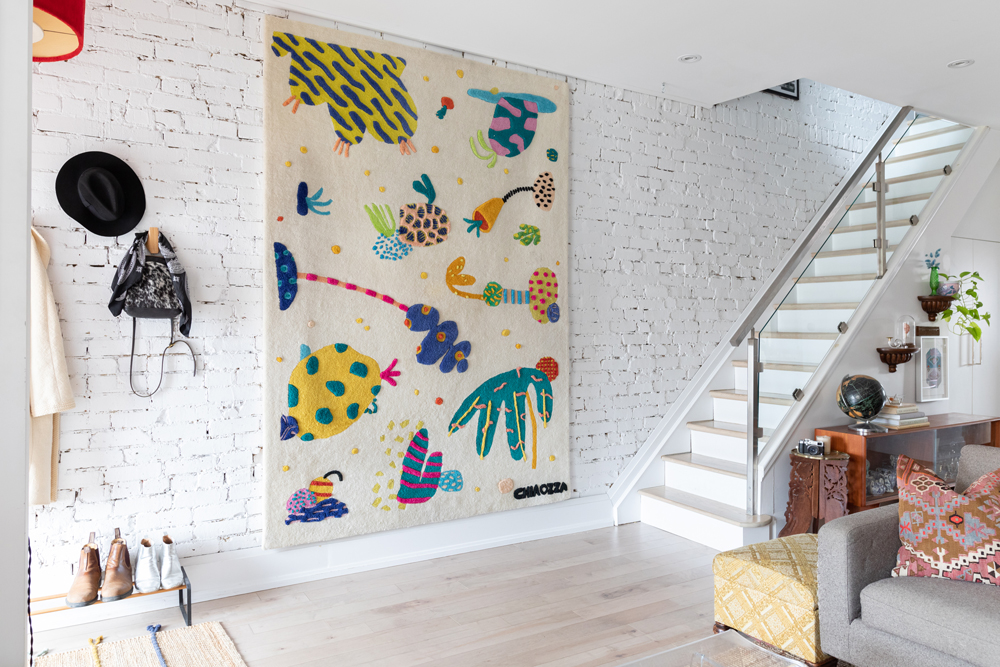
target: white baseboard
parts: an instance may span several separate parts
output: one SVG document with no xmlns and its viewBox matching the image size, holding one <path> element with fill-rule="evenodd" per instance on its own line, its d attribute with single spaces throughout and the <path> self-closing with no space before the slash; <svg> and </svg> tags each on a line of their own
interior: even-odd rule
<svg viewBox="0 0 1000 667">
<path fill-rule="evenodd" d="M 329 543 L 277 550 L 250 549 L 188 558 L 182 561 L 191 581 L 195 603 L 348 574 L 606 527 L 613 526 L 611 500 L 606 494 L 571 499 L 562 502 L 344 539 Z M 33 617 L 34 630 L 42 631 L 162 609 L 165 616 L 174 615 L 177 623 L 182 622 L 175 593 L 166 593 Z M 202 621 L 195 610 L 194 623 Z"/>
</svg>

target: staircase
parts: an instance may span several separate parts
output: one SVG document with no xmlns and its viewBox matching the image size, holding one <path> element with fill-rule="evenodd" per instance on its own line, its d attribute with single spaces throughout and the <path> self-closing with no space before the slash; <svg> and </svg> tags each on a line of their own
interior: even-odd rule
<svg viewBox="0 0 1000 667">
<path fill-rule="evenodd" d="M 795 394 L 807 383 L 841 334 L 879 276 L 877 194 L 871 186 L 878 180 L 872 167 L 859 182 L 866 184 L 834 217 L 835 225 L 791 287 L 771 303 L 758 336 L 761 367 L 756 408 L 761 431 L 756 443 L 761 451 L 796 401 Z M 754 461 L 748 435 L 747 346 L 734 348 L 731 363 L 731 389 L 709 390 L 713 419 L 686 422 L 691 451 L 663 456 L 664 485 L 639 490 L 641 521 L 722 551 L 771 538 L 771 516 L 748 513 L 748 461 Z M 973 132 L 973 128 L 929 116 L 912 116 L 891 135 L 881 151 L 884 161 L 884 241 L 886 262 L 913 227 L 939 184 L 951 174 L 951 165 Z"/>
</svg>

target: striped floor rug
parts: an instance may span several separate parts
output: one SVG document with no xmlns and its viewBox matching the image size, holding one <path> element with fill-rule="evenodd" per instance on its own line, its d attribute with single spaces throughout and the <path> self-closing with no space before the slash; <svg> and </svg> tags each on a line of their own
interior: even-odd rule
<svg viewBox="0 0 1000 667">
<path fill-rule="evenodd" d="M 130 639 L 97 644 L 73 651 L 43 656 L 35 660 L 36 667 L 166 667 L 246 667 L 233 642 L 219 622 L 207 622 L 192 626 L 155 632 L 155 645 L 150 633 Z M 161 655 L 157 655 L 156 644 Z"/>
</svg>

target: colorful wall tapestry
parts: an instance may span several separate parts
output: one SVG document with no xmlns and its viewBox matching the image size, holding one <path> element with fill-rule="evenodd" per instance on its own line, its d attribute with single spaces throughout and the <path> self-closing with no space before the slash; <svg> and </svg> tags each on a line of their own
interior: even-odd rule
<svg viewBox="0 0 1000 667">
<path fill-rule="evenodd" d="M 265 300 L 264 548 L 278 548 L 569 499 L 568 392 L 568 91 L 565 83 L 350 33 L 269 17 L 265 29 Z"/>
</svg>

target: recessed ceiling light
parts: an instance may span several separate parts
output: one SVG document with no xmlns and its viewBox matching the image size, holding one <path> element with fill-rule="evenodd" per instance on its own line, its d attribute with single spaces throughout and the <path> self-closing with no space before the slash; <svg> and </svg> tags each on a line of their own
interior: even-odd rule
<svg viewBox="0 0 1000 667">
<path fill-rule="evenodd" d="M 976 61 L 972 59 L 959 59 L 949 62 L 947 65 L 947 67 L 955 69 L 964 68 L 973 65 Z"/>
<path fill-rule="evenodd" d="M 698 54 L 689 54 L 680 56 L 677 60 L 681 63 L 688 64 L 695 63 L 701 60 L 702 56 Z"/>
</svg>

